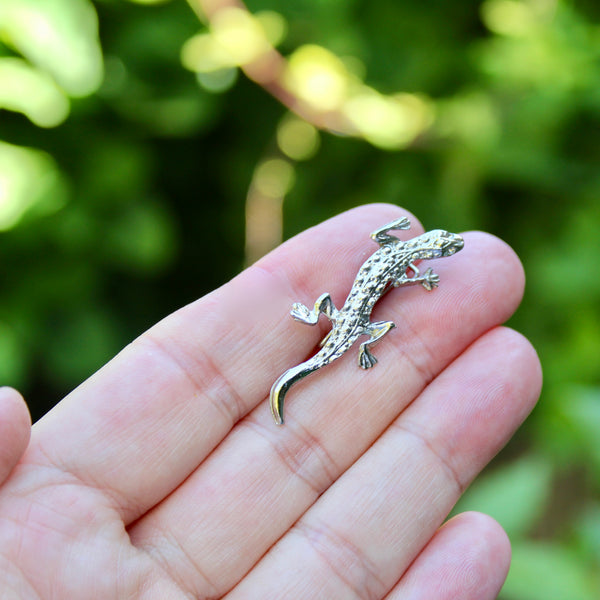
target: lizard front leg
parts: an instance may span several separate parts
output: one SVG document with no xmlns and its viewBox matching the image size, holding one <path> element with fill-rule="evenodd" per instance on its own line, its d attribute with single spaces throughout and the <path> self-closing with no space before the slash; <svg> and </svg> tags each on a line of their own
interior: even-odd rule
<svg viewBox="0 0 600 600">
<path fill-rule="evenodd" d="M 324 293 L 319 297 L 315 303 L 313 310 L 308 309 L 303 303 L 294 303 L 291 312 L 291 316 L 298 321 L 310 325 L 315 325 L 318 321 L 320 314 L 324 314 L 328 319 L 334 321 L 338 315 L 338 311 L 335 306 L 331 298 L 329 293 Z"/>
<path fill-rule="evenodd" d="M 430 267 L 422 276 L 416 265 L 410 262 L 409 267 L 413 272 L 413 277 L 408 277 L 405 273 L 393 282 L 394 287 L 397 287 L 401 285 L 411 285 L 419 283 L 427 290 L 429 291 L 436 287 L 438 287 L 440 278 Z"/>
<path fill-rule="evenodd" d="M 382 245 L 394 242 L 398 242 L 398 238 L 388 234 L 389 231 L 394 230 L 405 230 L 410 229 L 410 223 L 409 219 L 405 217 L 396 220 L 381 227 L 371 233 L 370 237 L 379 244 Z"/>
</svg>

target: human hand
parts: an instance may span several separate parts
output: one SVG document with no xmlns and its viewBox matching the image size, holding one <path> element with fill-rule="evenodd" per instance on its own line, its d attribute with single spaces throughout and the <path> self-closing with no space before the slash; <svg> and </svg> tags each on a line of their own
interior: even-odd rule
<svg viewBox="0 0 600 600">
<path fill-rule="evenodd" d="M 465 487 L 511 436 L 536 401 L 542 379 L 537 356 L 524 337 L 499 325 L 513 313 L 521 298 L 524 280 L 519 260 L 503 242 L 483 233 L 467 233 L 461 253 L 436 265 L 444 284 L 430 295 L 417 288 L 394 291 L 381 300 L 375 311 L 398 326 L 378 348 L 379 365 L 366 373 L 348 356 L 294 387 L 286 400 L 286 426 L 274 425 L 267 403 L 269 388 L 279 374 L 308 356 L 325 332 L 297 325 L 287 314 L 294 300 L 309 301 L 325 291 L 342 301 L 360 264 L 374 248 L 367 234 L 399 215 L 398 207 L 375 205 L 350 211 L 292 239 L 226 285 L 165 319 L 133 343 L 32 427 L 30 443 L 26 408 L 15 392 L 4 389 L 0 397 L 0 599 L 157 599 L 186 598 L 271 599 L 495 599 L 508 569 L 511 549 L 504 533 L 492 519 L 475 513 L 460 515 L 439 528 Z"/>
</svg>

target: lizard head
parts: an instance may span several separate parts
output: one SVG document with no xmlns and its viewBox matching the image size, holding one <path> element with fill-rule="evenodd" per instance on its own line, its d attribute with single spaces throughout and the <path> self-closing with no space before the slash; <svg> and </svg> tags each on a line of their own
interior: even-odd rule
<svg viewBox="0 0 600 600">
<path fill-rule="evenodd" d="M 461 250 L 464 246 L 464 239 L 459 235 L 442 230 L 432 230 L 417 237 L 409 241 L 414 243 L 415 259 L 429 259 L 450 256 Z"/>
</svg>

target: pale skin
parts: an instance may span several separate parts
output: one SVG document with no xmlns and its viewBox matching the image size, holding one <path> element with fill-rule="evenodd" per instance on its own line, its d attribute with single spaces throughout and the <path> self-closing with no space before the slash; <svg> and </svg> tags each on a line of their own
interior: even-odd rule
<svg viewBox="0 0 600 600">
<path fill-rule="evenodd" d="M 505 533 L 491 518 L 475 513 L 462 514 L 443 524 L 459 495 L 525 419 L 540 394 L 541 374 L 536 352 L 520 334 L 500 326 L 516 309 L 524 288 L 523 270 L 513 251 L 492 235 L 465 233 L 465 247 L 458 255 L 429 263 L 440 276 L 440 287 L 429 293 L 418 287 L 390 291 L 375 308 L 376 318 L 394 321 L 398 325 L 377 347 L 378 365 L 366 372 L 358 368 L 354 357 L 345 357 L 294 387 L 286 403 L 286 425 L 274 426 L 267 403 L 270 386 L 279 373 L 309 356 L 327 329 L 302 327 L 288 315 L 294 301 L 308 302 L 326 290 L 341 303 L 359 266 L 376 248 L 368 233 L 407 212 L 389 205 L 374 205 L 347 212 L 294 238 L 223 287 L 163 320 L 135 341 L 31 428 L 26 406 L 15 390 L 0 389 L 0 599 L 178 599 L 183 598 L 292 599 L 486 600 L 496 598 L 508 570 L 511 549 Z M 411 215 L 412 231 L 397 233 L 404 240 L 423 231 Z"/>
</svg>

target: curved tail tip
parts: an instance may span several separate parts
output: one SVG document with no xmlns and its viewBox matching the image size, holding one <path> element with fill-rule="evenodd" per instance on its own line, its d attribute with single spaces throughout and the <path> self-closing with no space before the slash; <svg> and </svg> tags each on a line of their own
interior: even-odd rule
<svg viewBox="0 0 600 600">
<path fill-rule="evenodd" d="M 271 393 L 270 403 L 271 407 L 271 412 L 274 420 L 277 425 L 284 425 L 283 412 L 283 407 L 282 402 L 279 402 L 278 394 Z"/>
</svg>

